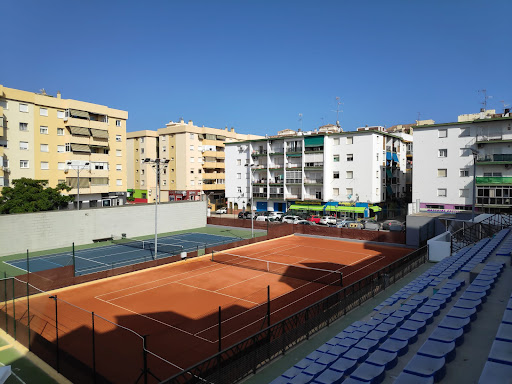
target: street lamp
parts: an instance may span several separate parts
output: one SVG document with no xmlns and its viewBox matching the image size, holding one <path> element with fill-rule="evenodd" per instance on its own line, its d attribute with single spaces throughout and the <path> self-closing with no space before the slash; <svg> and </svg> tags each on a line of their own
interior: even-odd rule
<svg viewBox="0 0 512 384">
<path fill-rule="evenodd" d="M 473 156 L 473 196 L 472 201 L 473 199 L 472 208 L 472 221 L 474 224 L 475 215 L 476 195 L 476 166 L 477 156 L 479 153 L 479 151 L 473 148 L 470 148 L 471 151 Z"/>
<path fill-rule="evenodd" d="M 80 171 L 89 167 L 90 163 L 86 162 L 82 164 L 78 163 L 74 165 L 72 161 L 68 161 L 67 164 L 68 168 L 71 168 L 77 171 L 77 210 L 80 210 Z"/>
<path fill-rule="evenodd" d="M 155 208 L 155 238 L 154 242 L 155 242 L 154 254 L 153 259 L 156 260 L 157 258 L 157 250 L 158 246 L 157 239 L 157 209 L 160 196 L 160 172 L 164 170 L 169 162 L 169 159 L 160 159 L 158 158 L 154 159 L 146 158 L 142 161 L 145 163 L 149 163 L 153 164 L 152 167 L 156 173 L 156 185 Z"/>
<path fill-rule="evenodd" d="M 253 190 L 253 185 L 252 187 L 253 181 L 253 168 L 254 164 L 245 164 L 249 171 L 250 175 L 249 179 L 250 183 L 250 196 L 249 196 L 251 203 L 250 218 L 251 216 L 251 238 L 254 238 L 254 224 L 253 219 L 254 221 L 253 213 L 254 209 Z"/>
</svg>

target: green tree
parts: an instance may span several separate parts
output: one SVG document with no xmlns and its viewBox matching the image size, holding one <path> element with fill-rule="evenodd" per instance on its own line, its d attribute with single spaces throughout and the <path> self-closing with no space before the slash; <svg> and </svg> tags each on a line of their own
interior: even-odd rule
<svg viewBox="0 0 512 384">
<path fill-rule="evenodd" d="M 70 187 L 63 183 L 57 185 L 56 188 L 46 187 L 49 181 L 43 180 L 37 180 L 26 178 L 12 180 L 13 187 L 4 187 L 1 192 L 0 201 L 0 214 L 22 213 L 54 210 L 66 206 L 70 202 L 74 200 L 74 196 L 61 195 L 61 191 L 71 191 Z"/>
</svg>

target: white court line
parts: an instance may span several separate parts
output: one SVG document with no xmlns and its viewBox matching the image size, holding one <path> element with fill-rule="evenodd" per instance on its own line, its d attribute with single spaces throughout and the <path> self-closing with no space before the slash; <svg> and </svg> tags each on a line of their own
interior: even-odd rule
<svg viewBox="0 0 512 384">
<path fill-rule="evenodd" d="M 260 303 L 255 302 L 241 298 L 229 295 L 206 289 L 182 283 L 177 282 L 172 284 L 177 284 L 189 287 L 200 290 L 205 291 L 216 294 L 236 299 L 236 301 L 245 301 L 252 304 L 259 305 Z"/>
<path fill-rule="evenodd" d="M 209 340 L 193 334 L 180 328 L 176 327 L 164 322 L 146 315 L 137 312 L 126 308 L 116 304 L 101 299 L 97 299 L 99 300 L 124 310 L 148 319 L 156 322 L 165 326 L 187 334 L 191 336 L 193 336 L 210 343 L 214 343 Z"/>
<path fill-rule="evenodd" d="M 95 263 L 104 265 L 109 266 L 108 264 L 93 260 L 94 259 L 85 258 L 78 256 L 76 256 L 74 257 L 80 259 L 90 261 Z"/>
<path fill-rule="evenodd" d="M 350 273 L 343 277 L 347 277 L 367 267 L 370 265 L 371 265 L 383 259 L 384 258 L 386 257 L 384 256 L 380 256 L 380 259 L 372 262 L 372 263 L 369 264 L 358 269 L 357 270 Z"/>
</svg>

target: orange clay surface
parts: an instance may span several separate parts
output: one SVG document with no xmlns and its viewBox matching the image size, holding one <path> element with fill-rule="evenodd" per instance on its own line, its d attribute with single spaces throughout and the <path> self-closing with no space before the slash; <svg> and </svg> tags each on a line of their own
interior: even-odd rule
<svg viewBox="0 0 512 384">
<path fill-rule="evenodd" d="M 58 295 L 59 346 L 91 367 L 92 361 L 91 314 L 77 309 L 73 305 L 102 316 L 105 320 L 95 317 L 96 368 L 99 374 L 116 383 L 135 382 L 141 371 L 143 363 L 142 340 L 135 334 L 114 324 L 128 328 L 141 335 L 147 335 L 147 349 L 165 360 L 149 354 L 148 365 L 152 373 L 162 380 L 216 353 L 219 348 L 219 307 L 221 307 L 221 349 L 226 348 L 257 332 L 267 325 L 267 286 L 270 286 L 271 314 L 272 324 L 337 291 L 341 288 L 255 270 L 212 262 L 209 255 L 64 289 L 52 293 Z M 343 272 L 343 285 L 347 286 L 411 252 L 411 249 L 359 242 L 354 242 L 299 236 L 288 236 L 221 252 L 288 264 L 339 271 Z M 30 297 L 31 328 L 51 341 L 55 341 L 54 301 L 44 295 Z M 23 301 L 16 304 L 16 315 L 23 312 Z M 150 383 L 158 381 L 150 376 Z"/>
</svg>

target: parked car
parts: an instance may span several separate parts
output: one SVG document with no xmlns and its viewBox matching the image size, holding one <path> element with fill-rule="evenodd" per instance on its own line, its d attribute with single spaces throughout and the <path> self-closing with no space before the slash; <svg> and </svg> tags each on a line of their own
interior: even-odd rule
<svg viewBox="0 0 512 384">
<path fill-rule="evenodd" d="M 333 216 L 322 216 L 319 221 L 319 224 L 328 225 L 336 225 L 336 218 Z"/>
<path fill-rule="evenodd" d="M 260 215 L 256 217 L 255 221 L 267 221 L 269 220 L 269 216 L 264 215 Z"/>
<path fill-rule="evenodd" d="M 313 222 L 308 220 L 299 220 L 294 224 L 310 225 L 317 225 Z"/>
<path fill-rule="evenodd" d="M 397 220 L 387 220 L 382 223 L 382 229 L 385 230 L 392 230 L 392 228 L 395 230 L 401 230 L 403 225 L 402 222 L 401 222 Z M 400 227 L 400 229 L 397 228 Z"/>
<path fill-rule="evenodd" d="M 347 227 L 352 223 L 358 223 L 354 220 L 349 218 L 350 219 L 345 219 L 336 223 L 336 227 L 340 228 Z"/>
<path fill-rule="evenodd" d="M 243 212 L 239 212 L 238 217 L 240 219 L 250 219 L 251 217 L 251 213 L 250 211 L 247 211 Z"/>
<path fill-rule="evenodd" d="M 316 224 L 318 224 L 320 221 L 321 217 L 317 215 L 313 215 L 309 217 L 308 216 L 307 221 L 314 222 Z"/>
<path fill-rule="evenodd" d="M 284 223 L 290 223 L 294 224 L 301 219 L 299 216 L 295 216 L 289 215 L 287 216 L 283 216 L 282 221 Z"/>
<path fill-rule="evenodd" d="M 223 207 L 225 208 L 220 208 L 215 211 L 216 214 L 227 214 L 227 208 Z"/>
<path fill-rule="evenodd" d="M 280 211 L 272 211 L 268 213 L 268 216 L 274 218 L 276 222 L 277 221 L 280 221 L 284 215 L 284 213 Z"/>
</svg>

